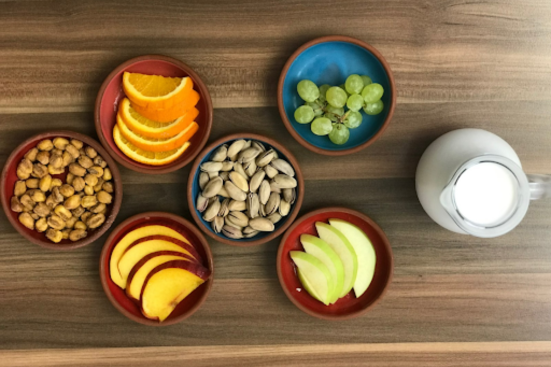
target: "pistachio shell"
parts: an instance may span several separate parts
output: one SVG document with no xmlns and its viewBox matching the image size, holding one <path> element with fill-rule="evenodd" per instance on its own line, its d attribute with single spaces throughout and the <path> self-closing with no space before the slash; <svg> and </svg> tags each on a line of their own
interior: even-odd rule
<svg viewBox="0 0 551 367">
<path fill-rule="evenodd" d="M 264 167 L 268 165 L 274 158 L 274 153 L 276 152 L 272 149 L 269 150 L 260 154 L 256 159 L 256 163 L 258 167 Z"/>
<path fill-rule="evenodd" d="M 224 183 L 224 186 L 229 196 L 233 199 L 239 201 L 245 201 L 246 199 L 246 193 L 242 190 L 237 187 L 233 182 L 229 181 L 228 181 Z"/>
<path fill-rule="evenodd" d="M 297 186 L 297 181 L 292 177 L 286 174 L 278 174 L 273 178 L 273 182 L 281 189 L 294 188 Z"/>
<path fill-rule="evenodd" d="M 234 171 L 235 171 L 243 175 L 243 177 L 248 177 L 248 176 L 244 169 L 242 164 L 240 163 L 235 163 L 234 166 Z"/>
<path fill-rule="evenodd" d="M 232 143 L 229 147 L 227 151 L 227 156 L 230 157 L 236 156 L 243 148 L 245 146 L 246 142 L 247 141 L 240 139 L 242 140 L 237 140 Z"/>
<path fill-rule="evenodd" d="M 247 202 L 243 201 L 230 200 L 229 204 L 228 205 L 228 209 L 231 211 L 242 211 L 246 210 L 246 203 Z"/>
<path fill-rule="evenodd" d="M 221 177 L 216 177 L 209 181 L 209 182 L 205 187 L 202 193 L 202 194 L 205 198 L 209 198 L 213 197 L 218 194 L 224 183 Z"/>
<path fill-rule="evenodd" d="M 228 216 L 226 216 L 225 218 L 224 216 L 225 225 L 230 226 L 236 228 L 240 230 L 242 229 L 242 227 L 236 224 L 235 224 L 229 220 Z"/>
<path fill-rule="evenodd" d="M 199 176 L 199 185 L 201 189 L 202 191 L 206 185 L 210 180 L 210 179 L 209 175 L 205 172 L 201 172 Z"/>
<path fill-rule="evenodd" d="M 222 167 L 222 163 L 220 162 L 206 162 L 202 164 L 201 163 L 200 170 L 204 172 L 216 172 L 220 171 Z"/>
<path fill-rule="evenodd" d="M 265 218 L 271 221 L 271 222 L 275 224 L 279 222 L 282 218 L 282 216 L 278 213 L 274 213 L 269 216 Z"/>
<path fill-rule="evenodd" d="M 276 183 L 272 181 L 271 183 L 270 181 L 270 188 L 271 192 L 275 192 L 279 194 L 281 193 L 281 189 Z"/>
<path fill-rule="evenodd" d="M 252 177 L 255 173 L 257 169 L 257 167 L 255 162 L 254 160 L 252 161 L 247 163 L 246 166 L 244 166 L 245 171 L 248 177 Z"/>
<path fill-rule="evenodd" d="M 271 232 L 275 229 L 275 225 L 269 220 L 265 218 L 255 218 L 249 221 L 249 226 L 255 230 L 266 232 Z"/>
<path fill-rule="evenodd" d="M 234 239 L 239 239 L 243 238 L 243 235 L 240 229 L 230 226 L 226 225 L 222 227 L 222 235 L 223 233 L 226 237 Z"/>
<path fill-rule="evenodd" d="M 224 161 L 227 157 L 228 148 L 227 145 L 224 144 L 217 148 L 212 154 L 210 158 L 211 161 L 220 162 Z"/>
<path fill-rule="evenodd" d="M 244 234 L 244 237 L 247 238 L 251 238 L 255 236 L 259 233 L 261 232 L 259 231 L 254 230 L 256 231 L 246 234 Z"/>
<path fill-rule="evenodd" d="M 264 170 L 259 170 L 251 177 L 250 181 L 249 188 L 251 192 L 256 192 L 260 186 L 266 174 Z"/>
<path fill-rule="evenodd" d="M 232 183 L 233 183 L 240 189 L 245 192 L 249 192 L 249 188 L 248 179 L 241 174 L 235 171 L 230 173 L 229 177 Z"/>
<path fill-rule="evenodd" d="M 277 193 L 271 193 L 267 203 L 266 204 L 265 209 L 266 215 L 270 215 L 277 211 L 279 207 L 281 200 L 281 196 Z"/>
<path fill-rule="evenodd" d="M 219 171 L 215 172 L 209 172 L 207 173 L 209 177 L 209 179 L 212 179 L 219 176 Z"/>
<path fill-rule="evenodd" d="M 267 176 L 271 179 L 276 176 L 279 172 L 279 171 L 272 166 L 270 165 L 268 165 L 264 167 L 264 171 L 265 171 Z"/>
<path fill-rule="evenodd" d="M 218 195 L 225 198 L 229 198 L 229 195 L 227 191 L 223 185 L 220 190 L 217 195 Z"/>
<path fill-rule="evenodd" d="M 223 201 L 222 201 L 218 215 L 220 217 L 224 217 L 229 214 L 229 210 L 228 206 L 230 201 L 230 199 L 228 198 Z"/>
<path fill-rule="evenodd" d="M 220 172 L 219 177 L 220 177 L 225 181 L 226 181 L 230 178 L 229 177 L 230 172 L 224 171 L 225 172 Z"/>
<path fill-rule="evenodd" d="M 260 203 L 258 195 L 255 193 L 249 193 L 247 200 L 247 208 L 248 214 L 250 218 L 255 218 L 259 216 L 259 211 Z"/>
<path fill-rule="evenodd" d="M 285 200 L 291 204 L 295 204 L 294 203 L 296 199 L 296 190 L 293 188 L 286 188 L 288 189 L 283 189 L 282 192 L 284 200 Z"/>
<path fill-rule="evenodd" d="M 242 212 L 235 211 L 231 211 L 227 216 L 228 221 L 237 226 L 241 227 L 245 227 L 249 224 L 249 219 L 247 215 Z"/>
<path fill-rule="evenodd" d="M 284 200 L 281 200 L 279 207 L 279 214 L 283 216 L 287 216 L 288 215 L 290 211 L 291 205 L 290 203 Z"/>
<path fill-rule="evenodd" d="M 212 227 L 215 232 L 216 233 L 220 233 L 224 225 L 224 220 L 222 217 L 218 216 L 216 217 L 215 217 L 211 224 Z"/>
<path fill-rule="evenodd" d="M 252 147 L 245 149 L 239 153 L 237 161 L 241 163 L 245 163 L 253 161 L 261 152 L 257 149 L 253 147 Z"/>
<path fill-rule="evenodd" d="M 249 226 L 248 226 L 244 228 L 243 229 L 242 231 L 244 235 L 246 235 L 254 232 L 258 232 L 258 231 Z"/>
<path fill-rule="evenodd" d="M 266 204 L 269 198 L 271 192 L 271 188 L 269 183 L 267 180 L 263 180 L 259 188 L 259 197 L 260 201 L 262 204 Z"/>
<path fill-rule="evenodd" d="M 286 161 L 282 159 L 274 159 L 271 163 L 270 162 L 271 166 L 278 170 L 280 172 L 290 176 L 293 177 L 295 176 L 295 172 L 291 165 Z"/>
<path fill-rule="evenodd" d="M 222 163 L 222 167 L 221 171 L 226 172 L 233 170 L 234 164 L 234 162 L 230 161 L 225 161 L 223 162 Z"/>
<path fill-rule="evenodd" d="M 212 222 L 217 215 L 220 209 L 221 204 L 220 203 L 218 199 L 216 199 L 210 203 L 203 215 L 203 219 L 208 222 Z"/>
<path fill-rule="evenodd" d="M 266 151 L 266 149 L 264 145 L 261 142 L 257 141 L 253 141 L 250 146 L 256 149 L 261 153 Z"/>
</svg>

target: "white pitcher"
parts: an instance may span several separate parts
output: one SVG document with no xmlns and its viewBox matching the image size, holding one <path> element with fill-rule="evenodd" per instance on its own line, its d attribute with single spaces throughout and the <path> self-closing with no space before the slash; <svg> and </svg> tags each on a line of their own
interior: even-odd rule
<svg viewBox="0 0 551 367">
<path fill-rule="evenodd" d="M 528 175 L 523 172 L 519 158 L 511 146 L 497 135 L 481 129 L 459 129 L 445 134 L 434 141 L 425 151 L 418 165 L 416 175 L 416 188 L 419 199 L 424 209 L 433 220 L 443 227 L 455 232 L 486 238 L 497 237 L 510 231 L 520 223 L 527 212 L 530 200 L 539 199 L 551 196 L 551 176 L 543 175 Z"/>
</svg>

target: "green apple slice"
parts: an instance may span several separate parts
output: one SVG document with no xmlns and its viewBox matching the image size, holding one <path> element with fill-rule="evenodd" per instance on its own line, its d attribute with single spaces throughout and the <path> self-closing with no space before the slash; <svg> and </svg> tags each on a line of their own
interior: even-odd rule
<svg viewBox="0 0 551 367">
<path fill-rule="evenodd" d="M 296 265 L 298 269 L 297 273 L 302 284 L 308 293 L 313 297 L 328 306 L 329 297 L 333 295 L 335 283 L 328 268 L 318 259 L 311 255 L 301 251 L 291 251 L 290 256 Z"/>
<path fill-rule="evenodd" d="M 339 230 L 349 241 L 354 248 L 358 259 L 358 270 L 356 280 L 353 287 L 356 297 L 360 297 L 368 288 L 372 281 L 374 275 L 376 262 L 376 255 L 375 250 L 368 236 L 358 227 L 348 222 L 341 219 L 329 219 L 329 224 Z"/>
<path fill-rule="evenodd" d="M 307 253 L 314 256 L 327 266 L 331 274 L 331 276 L 335 281 L 334 293 L 329 298 L 329 303 L 333 303 L 337 301 L 343 289 L 344 281 L 344 269 L 342 261 L 337 254 L 326 242 L 319 238 L 308 234 L 302 234 L 300 238 L 301 243 Z"/>
<path fill-rule="evenodd" d="M 350 292 L 356 280 L 358 268 L 358 263 L 357 256 L 354 249 L 348 240 L 340 231 L 326 223 L 320 222 L 316 222 L 315 225 L 320 238 L 329 244 L 331 248 L 335 251 L 343 263 L 344 271 L 344 285 L 339 297 L 344 297 Z"/>
</svg>

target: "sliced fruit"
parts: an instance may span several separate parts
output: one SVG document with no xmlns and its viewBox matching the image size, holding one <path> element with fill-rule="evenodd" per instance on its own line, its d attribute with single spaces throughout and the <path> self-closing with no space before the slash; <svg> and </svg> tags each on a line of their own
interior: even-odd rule
<svg viewBox="0 0 551 367">
<path fill-rule="evenodd" d="M 113 138 L 115 143 L 120 150 L 124 154 L 129 158 L 139 163 L 154 166 L 159 166 L 168 164 L 174 161 L 180 157 L 190 145 L 189 141 L 179 148 L 164 152 L 152 152 L 141 149 L 129 142 L 121 133 L 118 125 L 115 125 L 113 132 Z"/>
<path fill-rule="evenodd" d="M 183 242 L 167 236 L 148 236 L 135 241 L 129 246 L 121 257 L 117 265 L 123 282 L 123 289 L 126 288 L 128 276 L 133 267 L 144 257 L 152 253 L 162 251 L 171 251 L 181 253 L 192 258 L 195 263 L 199 260 L 195 257 L 196 251 L 192 246 Z"/>
<path fill-rule="evenodd" d="M 376 255 L 374 247 L 366 234 L 358 227 L 348 222 L 341 219 L 329 219 L 329 223 L 343 234 L 348 239 L 355 251 L 358 259 L 358 270 L 356 279 L 353 287 L 356 297 L 360 297 L 368 288 L 374 276 L 376 261 Z"/>
<path fill-rule="evenodd" d="M 142 313 L 148 318 L 162 322 L 166 319 L 181 301 L 209 278 L 210 274 L 209 270 L 198 264 L 186 261 L 176 260 L 159 265 L 150 272 L 145 281 L 140 295 Z"/>
<path fill-rule="evenodd" d="M 139 299 L 144 282 L 151 270 L 160 265 L 169 261 L 178 260 L 195 261 L 190 257 L 179 252 L 167 251 L 162 251 L 158 252 L 155 252 L 145 256 L 134 266 L 128 276 L 127 281 L 126 294 L 131 298 L 138 301 Z"/>
<path fill-rule="evenodd" d="M 297 267 L 297 273 L 302 284 L 308 293 L 313 297 L 326 305 L 329 305 L 329 299 L 334 291 L 335 284 L 328 268 L 317 258 L 311 255 L 301 251 L 291 251 L 290 256 Z"/>
<path fill-rule="evenodd" d="M 156 75 L 148 75 L 137 73 L 124 72 L 123 77 L 123 89 L 128 98 L 135 104 L 150 109 L 167 109 L 183 102 L 189 94 L 193 87 L 193 82 L 191 78 L 187 77 L 182 78 L 176 77 L 167 77 Z"/>
<path fill-rule="evenodd" d="M 119 271 L 117 265 L 121 257 L 129 246 L 138 239 L 153 235 L 159 235 L 168 236 L 184 242 L 190 244 L 188 240 L 181 234 L 172 228 L 162 225 L 147 225 L 135 229 L 127 233 L 113 248 L 110 259 L 110 276 L 113 282 L 123 289 L 123 284 L 124 284 Z"/>
<path fill-rule="evenodd" d="M 182 146 L 195 134 L 198 129 L 197 123 L 193 122 L 175 136 L 170 138 L 161 138 L 163 139 L 145 137 L 130 130 L 118 113 L 117 118 L 117 124 L 123 136 L 131 143 L 141 149 L 152 152 L 164 152 L 176 149 Z"/>
<path fill-rule="evenodd" d="M 337 301 L 343 289 L 344 283 L 344 269 L 343 264 L 338 255 L 326 242 L 319 238 L 311 235 L 304 234 L 300 236 L 301 245 L 303 245 L 305 252 L 317 258 L 327 266 L 335 283 L 334 291 L 328 300 L 329 303 L 333 303 Z"/>
<path fill-rule="evenodd" d="M 316 222 L 315 224 L 319 237 L 329 244 L 332 249 L 337 253 L 343 264 L 344 270 L 344 285 L 339 297 L 340 298 L 345 296 L 349 293 L 353 286 L 357 277 L 358 265 L 357 257 L 354 249 L 348 240 L 340 231 L 326 223 L 320 222 Z"/>
<path fill-rule="evenodd" d="M 120 116 L 129 129 L 145 137 L 162 139 L 173 137 L 182 131 L 195 120 L 199 113 L 199 112 L 194 106 L 190 109 L 182 116 L 174 120 L 167 123 L 158 122 L 147 118 L 138 113 L 131 105 L 129 98 L 124 98 L 119 105 L 119 112 Z"/>
<path fill-rule="evenodd" d="M 188 96 L 181 102 L 177 104 L 170 108 L 160 109 L 162 108 L 147 108 L 139 105 L 135 103 L 131 100 L 133 108 L 141 115 L 155 121 L 162 122 L 169 122 L 174 120 L 185 114 L 189 110 L 195 106 L 198 102 L 200 98 L 199 93 L 194 90 L 191 90 Z"/>
</svg>

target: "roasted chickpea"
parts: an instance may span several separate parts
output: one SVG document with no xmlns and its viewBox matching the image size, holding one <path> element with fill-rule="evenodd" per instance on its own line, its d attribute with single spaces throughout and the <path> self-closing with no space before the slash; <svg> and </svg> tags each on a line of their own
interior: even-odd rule
<svg viewBox="0 0 551 367">
<path fill-rule="evenodd" d="M 54 197 L 52 194 L 48 196 L 45 202 L 45 203 L 49 208 L 50 210 L 54 210 L 53 209 L 56 205 L 57 204 L 54 199 Z"/>
<path fill-rule="evenodd" d="M 50 161 L 50 152 L 46 151 L 40 151 L 37 155 L 36 160 L 37 158 L 37 161 L 44 165 L 48 165 Z"/>
<path fill-rule="evenodd" d="M 23 212 L 24 208 L 22 204 L 20 202 L 17 196 L 13 196 L 11 199 L 10 203 L 11 205 L 11 210 L 15 212 L 19 213 Z"/>
<path fill-rule="evenodd" d="M 86 176 L 84 178 L 86 184 L 93 187 L 97 185 L 98 181 L 98 176 L 91 174 L 86 174 Z"/>
<path fill-rule="evenodd" d="M 63 165 L 65 167 L 66 167 L 71 163 L 75 160 L 74 159 L 72 155 L 66 151 L 62 153 Z"/>
<path fill-rule="evenodd" d="M 78 149 L 73 145 L 71 144 L 66 147 L 66 152 L 67 152 L 72 156 L 73 160 L 77 159 L 80 155 L 79 149 Z"/>
<path fill-rule="evenodd" d="M 27 188 L 32 189 L 37 189 L 39 185 L 39 179 L 35 178 L 30 178 L 25 181 L 26 185 Z"/>
<path fill-rule="evenodd" d="M 104 169 L 99 166 L 92 166 L 92 167 L 88 169 L 88 172 L 98 177 L 103 177 Z"/>
<path fill-rule="evenodd" d="M 80 156 L 78 159 L 78 163 L 83 167 L 87 169 L 92 167 L 94 164 L 91 158 L 87 156 Z"/>
<path fill-rule="evenodd" d="M 50 164 L 50 165 L 54 167 L 56 169 L 63 169 L 64 167 L 64 163 L 63 159 L 61 155 L 54 155 L 51 157 Z"/>
<path fill-rule="evenodd" d="M 74 195 L 75 191 L 75 189 L 71 186 L 67 184 L 63 184 L 59 189 L 59 191 L 63 197 L 68 198 Z"/>
<path fill-rule="evenodd" d="M 69 172 L 75 175 L 76 176 L 82 177 L 85 176 L 86 172 L 86 169 L 78 164 L 79 163 L 71 163 L 69 166 Z"/>
<path fill-rule="evenodd" d="M 87 229 L 87 225 L 83 222 L 81 221 L 77 221 L 74 225 L 74 229 L 80 229 L 85 230 Z"/>
<path fill-rule="evenodd" d="M 71 210 L 75 209 L 79 207 L 81 202 L 81 197 L 78 195 L 74 195 L 65 200 L 64 204 L 63 204 L 65 208 Z"/>
<path fill-rule="evenodd" d="M 83 190 L 85 186 L 85 180 L 81 177 L 75 177 L 73 181 L 72 180 L 72 185 L 74 189 L 74 190 L 79 192 Z"/>
<path fill-rule="evenodd" d="M 105 215 L 103 214 L 96 214 L 94 215 L 93 215 L 88 219 L 86 223 L 88 227 L 89 228 L 94 229 L 100 227 L 105 221 Z"/>
<path fill-rule="evenodd" d="M 18 197 L 22 195 L 26 192 L 27 188 L 25 181 L 16 181 L 14 189 L 14 195 Z"/>
<path fill-rule="evenodd" d="M 92 214 L 91 212 L 86 212 L 81 215 L 80 220 L 84 222 L 85 223 L 86 223 L 88 219 Z"/>
<path fill-rule="evenodd" d="M 84 189 L 84 193 L 89 196 L 95 195 L 94 194 L 95 192 L 93 187 L 91 186 L 86 185 Z"/>
<path fill-rule="evenodd" d="M 110 169 L 111 168 L 105 168 L 104 171 L 103 175 L 103 179 L 106 181 L 110 181 L 112 178 L 112 173 Z"/>
<path fill-rule="evenodd" d="M 62 235 L 62 239 L 69 239 L 69 235 L 71 231 L 70 229 L 65 229 L 61 231 Z"/>
<path fill-rule="evenodd" d="M 63 184 L 61 180 L 57 178 L 53 178 L 51 184 L 50 189 L 53 189 L 55 187 L 61 187 Z"/>
<path fill-rule="evenodd" d="M 106 168 L 107 164 L 107 163 L 99 154 L 93 161 L 94 165 L 101 166 L 99 167 Z"/>
<path fill-rule="evenodd" d="M 63 238 L 63 235 L 61 231 L 59 230 L 53 229 L 51 228 L 46 231 L 46 237 L 55 243 L 59 243 Z"/>
<path fill-rule="evenodd" d="M 52 175 L 59 175 L 65 172 L 63 167 L 55 168 L 52 164 L 48 165 L 48 173 Z"/>
<path fill-rule="evenodd" d="M 37 146 L 38 150 L 43 151 L 49 151 L 53 149 L 54 147 L 52 141 L 49 139 L 45 139 L 38 143 Z"/>
<path fill-rule="evenodd" d="M 24 207 L 24 211 L 32 211 L 36 203 L 32 200 L 29 194 L 25 194 L 20 197 L 20 202 L 23 206 Z"/>
<path fill-rule="evenodd" d="M 34 220 L 29 213 L 21 213 L 18 218 L 21 224 L 22 224 L 27 228 L 33 230 L 34 230 L 34 226 L 35 222 Z"/>
<path fill-rule="evenodd" d="M 27 152 L 24 157 L 30 161 L 32 162 L 36 161 L 37 155 L 39 151 L 38 150 L 36 147 L 34 147 Z"/>
<path fill-rule="evenodd" d="M 113 193 L 114 192 L 114 188 L 112 183 L 110 182 L 106 182 L 102 185 L 102 189 L 107 192 L 109 193 Z"/>
<path fill-rule="evenodd" d="M 47 175 L 40 179 L 38 187 L 39 187 L 41 191 L 46 192 L 50 190 L 52 183 L 52 177 L 51 175 Z"/>
<path fill-rule="evenodd" d="M 104 191 L 101 191 L 97 193 L 97 200 L 102 203 L 106 204 L 110 204 L 112 201 L 112 195 Z"/>
<path fill-rule="evenodd" d="M 89 208 L 97 204 L 97 200 L 96 196 L 84 196 L 81 201 L 81 206 L 84 208 Z"/>
<path fill-rule="evenodd" d="M 87 233 L 85 229 L 75 229 L 71 231 L 69 235 L 69 239 L 74 242 L 75 242 L 86 237 L 87 237 Z"/>
<path fill-rule="evenodd" d="M 88 146 L 84 148 L 87 156 L 92 159 L 94 159 L 97 155 L 97 153 L 95 149 L 89 146 Z"/>
<path fill-rule="evenodd" d="M 70 142 L 66 139 L 62 137 L 58 137 L 53 140 L 53 144 L 57 149 L 64 150 L 67 146 L 69 143 Z"/>
<path fill-rule="evenodd" d="M 78 221 L 78 218 L 73 216 L 67 220 L 66 221 L 66 228 L 73 228 L 75 223 Z"/>
<path fill-rule="evenodd" d="M 45 193 L 37 189 L 32 189 L 34 190 L 30 190 L 28 193 L 31 199 L 36 203 L 40 202 L 44 202 L 46 199 Z"/>
<path fill-rule="evenodd" d="M 81 206 L 78 207 L 72 210 L 72 212 L 73 216 L 79 218 L 85 211 L 85 209 Z"/>
<path fill-rule="evenodd" d="M 102 188 L 104 181 L 102 178 L 99 178 L 97 183 L 94 187 L 94 192 L 96 192 L 96 193 L 102 190 Z"/>
<path fill-rule="evenodd" d="M 75 139 L 72 139 L 70 143 L 75 147 L 76 147 L 77 150 L 83 148 L 83 142 Z"/>
<path fill-rule="evenodd" d="M 65 222 L 62 218 L 57 215 L 52 215 L 46 219 L 49 226 L 55 229 L 60 230 L 64 229 L 65 227 Z"/>
<path fill-rule="evenodd" d="M 40 202 L 34 207 L 33 212 L 40 217 L 44 217 L 48 216 L 51 212 L 51 210 L 48 206 L 48 205 L 42 202 Z"/>
<path fill-rule="evenodd" d="M 48 168 L 40 163 L 36 163 L 33 165 L 32 172 L 33 177 L 40 178 L 41 178 L 48 174 L 49 171 Z"/>
<path fill-rule="evenodd" d="M 17 168 L 17 172 L 16 172 L 19 179 L 24 180 L 28 179 L 33 171 L 33 166 L 32 162 L 28 159 L 24 158 L 19 164 Z"/>
<path fill-rule="evenodd" d="M 46 218 L 41 218 L 37 220 L 35 224 L 35 229 L 39 232 L 43 232 L 47 230 L 48 228 L 48 226 Z"/>
<path fill-rule="evenodd" d="M 95 214 L 102 213 L 106 210 L 106 204 L 102 203 L 100 203 L 90 208 L 90 211 Z"/>
</svg>

